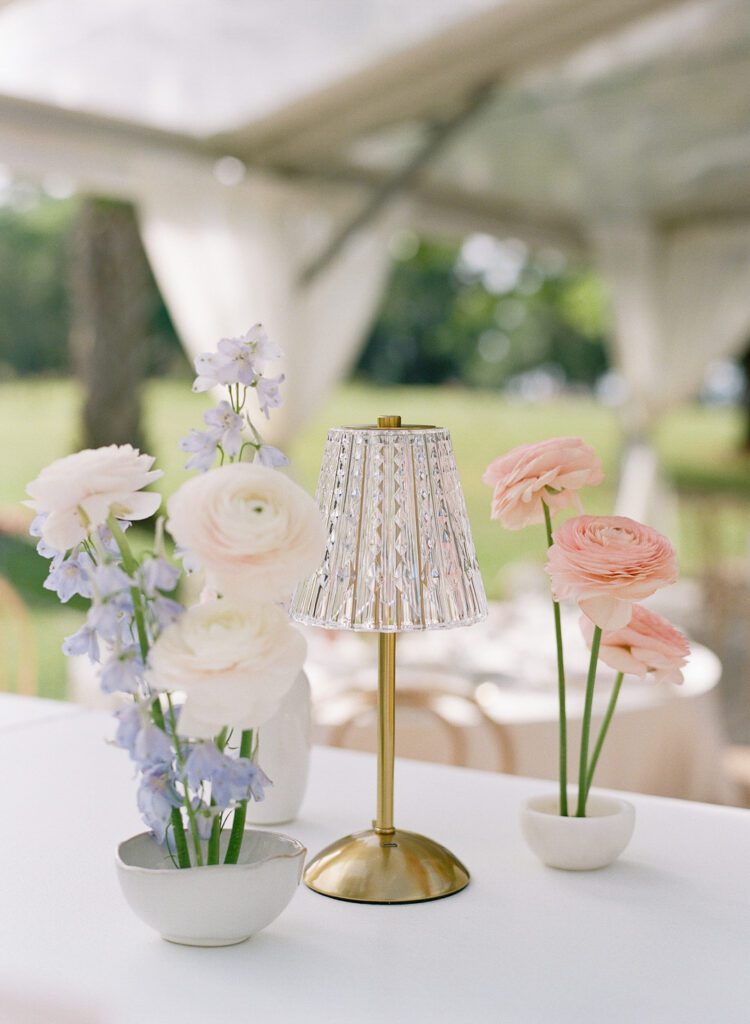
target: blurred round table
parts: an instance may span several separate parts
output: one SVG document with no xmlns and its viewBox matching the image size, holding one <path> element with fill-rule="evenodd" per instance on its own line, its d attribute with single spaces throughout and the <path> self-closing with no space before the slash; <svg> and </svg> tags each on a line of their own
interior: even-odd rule
<svg viewBox="0 0 750 1024">
<path fill-rule="evenodd" d="M 519 775 L 556 779 L 558 758 L 557 694 L 554 633 L 551 604 L 540 596 L 528 595 L 510 602 L 492 603 L 487 621 L 471 628 L 400 635 L 397 647 L 399 684 L 444 693 L 470 693 L 499 731 L 469 729 L 461 762 L 469 767 L 506 770 Z M 721 675 L 721 662 L 709 649 L 694 643 L 682 687 L 626 677 L 594 781 L 598 786 L 717 803 L 737 803 L 738 795 L 722 771 L 721 755 L 724 744 L 717 690 Z M 377 660 L 376 636 L 307 628 L 309 646 L 308 669 L 313 689 L 316 742 L 340 744 L 348 694 L 376 686 Z M 569 777 L 575 783 L 588 654 L 579 632 L 577 610 L 564 607 L 563 620 L 567 682 Z M 430 730 L 422 720 L 423 738 L 412 757 L 456 763 L 438 729 Z M 594 738 L 609 698 L 615 673 L 600 663 L 594 707 Z M 374 734 L 371 728 L 353 729 L 346 745 L 374 750 Z M 403 728 L 397 730 L 397 751 Z"/>
</svg>

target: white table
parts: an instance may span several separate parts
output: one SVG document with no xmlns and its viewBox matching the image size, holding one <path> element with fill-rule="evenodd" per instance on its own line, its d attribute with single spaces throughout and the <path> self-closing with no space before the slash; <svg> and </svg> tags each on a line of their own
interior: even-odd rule
<svg viewBox="0 0 750 1024">
<path fill-rule="evenodd" d="M 746 1024 L 750 1016 L 750 812 L 636 796 L 637 824 L 632 844 L 619 863 L 601 873 L 566 874 L 541 867 L 524 846 L 515 821 L 520 800 L 550 784 L 415 762 L 397 765 L 397 820 L 444 842 L 465 860 L 473 875 L 467 891 L 446 900 L 413 906 L 369 907 L 328 900 L 301 888 L 287 911 L 264 932 L 242 945 L 220 950 L 167 945 L 131 915 L 118 890 L 112 857 L 116 841 L 142 829 L 135 807 L 132 770 L 123 752 L 104 744 L 113 724 L 101 713 L 81 712 L 30 722 L 28 728 L 0 735 L 0 769 L 5 780 L 0 868 L 4 896 L 0 918 L 0 1020 L 5 1024 L 170 1024 L 260 1024 L 383 1024 L 560 1024 L 605 1021 L 609 1024 Z M 319 749 L 314 754 L 311 785 L 301 820 L 286 828 L 315 851 L 335 837 L 368 824 L 374 797 L 375 766 L 370 755 Z"/>
<path fill-rule="evenodd" d="M 9 694 L 0 694 L 0 734 L 26 728 L 31 725 L 45 721 L 79 714 L 81 709 L 72 704 L 61 701 Z"/>
</svg>

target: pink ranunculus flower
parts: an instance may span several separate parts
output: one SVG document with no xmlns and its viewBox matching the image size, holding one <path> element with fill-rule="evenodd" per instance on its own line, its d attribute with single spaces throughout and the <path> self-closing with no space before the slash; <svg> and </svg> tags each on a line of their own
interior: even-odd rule
<svg viewBox="0 0 750 1024">
<path fill-rule="evenodd" d="M 168 528 L 178 545 L 200 564 L 205 571 L 207 585 L 237 604 L 260 600 L 275 601 L 287 598 L 298 582 L 317 569 L 323 556 L 325 537 L 322 520 L 317 504 L 302 488 L 280 472 L 255 463 L 234 463 L 208 472 L 184 483 L 168 502 Z"/>
<path fill-rule="evenodd" d="M 623 628 L 630 620 L 633 603 L 643 599 L 676 580 L 678 571 L 675 553 L 669 540 L 652 528 L 623 516 L 593 516 L 583 515 L 568 520 L 554 532 L 546 569 L 551 579 L 554 600 L 575 599 L 582 611 L 595 625 L 607 630 Z"/>
<path fill-rule="evenodd" d="M 91 530 L 105 523 L 110 514 L 120 519 L 137 520 L 148 518 L 156 512 L 162 499 L 157 493 L 143 493 L 143 489 L 163 475 L 161 471 L 151 469 L 155 458 L 128 445 L 112 446 L 83 450 L 51 462 L 26 489 L 32 500 L 25 502 L 41 516 L 41 536 L 50 547 L 63 553 L 84 540 Z"/>
<path fill-rule="evenodd" d="M 688 639 L 665 618 L 636 603 L 632 610 L 632 615 L 628 625 L 620 629 L 603 632 L 599 655 L 602 661 L 616 671 L 644 678 L 648 672 L 652 673 L 656 682 L 683 683 L 682 671 L 690 652 Z M 580 620 L 581 631 L 589 648 L 592 644 L 594 625 L 584 614 Z"/>
<path fill-rule="evenodd" d="M 604 479 L 600 459 L 593 448 L 577 437 L 562 437 L 519 446 L 491 462 L 483 476 L 483 482 L 493 487 L 492 518 L 500 521 L 506 529 L 515 530 L 544 521 L 543 500 L 552 514 L 571 505 L 581 510 L 577 492 L 583 487 L 597 485 Z"/>
</svg>

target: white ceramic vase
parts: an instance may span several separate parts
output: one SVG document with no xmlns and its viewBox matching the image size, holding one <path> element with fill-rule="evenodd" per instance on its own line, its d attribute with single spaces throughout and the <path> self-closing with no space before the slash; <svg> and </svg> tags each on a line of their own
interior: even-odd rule
<svg viewBox="0 0 750 1024">
<path fill-rule="evenodd" d="M 265 799 L 261 802 L 249 801 L 247 808 L 247 820 L 249 824 L 266 825 L 288 823 L 297 817 L 306 792 L 309 771 L 311 720 L 311 694 L 309 680 L 303 671 L 283 699 L 276 715 L 259 728 L 257 762 L 274 784 L 266 789 Z"/>
<path fill-rule="evenodd" d="M 587 801 L 586 818 L 564 817 L 559 815 L 559 796 L 554 793 L 530 798 L 522 806 L 520 816 L 522 833 L 529 847 L 545 865 L 563 870 L 582 871 L 602 868 L 612 863 L 624 850 L 631 839 L 635 822 L 635 810 L 632 804 L 622 799 L 606 795 L 590 794 Z M 572 790 L 569 796 L 570 813 L 574 813 L 576 793 Z"/>
<path fill-rule="evenodd" d="M 117 873 L 124 896 L 135 914 L 168 941 L 193 946 L 224 946 L 242 942 L 274 921 L 290 902 L 301 879 L 306 850 L 297 840 L 278 833 L 247 830 L 238 863 L 180 869 L 175 867 L 167 851 L 148 832 L 137 835 L 119 844 L 116 859 Z M 222 853 L 228 840 L 225 836 Z"/>
</svg>

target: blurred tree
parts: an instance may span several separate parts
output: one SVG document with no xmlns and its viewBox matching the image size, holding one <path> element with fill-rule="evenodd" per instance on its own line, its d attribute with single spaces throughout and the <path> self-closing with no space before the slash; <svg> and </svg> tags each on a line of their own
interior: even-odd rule
<svg viewBox="0 0 750 1024">
<path fill-rule="evenodd" d="M 70 255 L 69 236 L 74 229 L 81 201 L 77 199 L 55 200 L 45 198 L 31 186 L 22 182 L 23 205 L 3 205 L 0 197 L 0 375 L 70 372 L 72 363 L 69 347 L 70 327 L 69 290 L 70 276 L 67 266 Z M 146 373 L 152 375 L 176 372 L 189 373 L 188 363 L 157 288 L 149 272 L 147 287 L 151 293 L 150 307 L 153 312 L 147 327 L 148 340 L 144 356 Z"/>
<path fill-rule="evenodd" d="M 77 375 L 84 385 L 85 396 L 82 417 L 82 442 L 89 447 L 130 443 L 142 448 L 140 385 L 144 376 L 149 325 L 154 314 L 156 297 L 133 209 L 127 204 L 87 197 L 80 204 L 70 238 L 70 346 Z"/>
<path fill-rule="evenodd" d="M 45 371 L 66 372 L 70 364 L 67 345 L 68 325 L 67 297 L 65 287 L 65 236 L 75 209 L 74 202 L 43 203 L 28 211 L 21 212 L 8 208 L 0 208 L 0 372 L 5 375 L 14 373 L 25 374 Z"/>
<path fill-rule="evenodd" d="M 741 444 L 742 450 L 750 452 L 750 342 L 739 360 L 740 366 L 743 371 L 745 379 L 744 388 L 742 399 L 742 404 L 745 416 L 745 424 Z"/>
<path fill-rule="evenodd" d="M 546 363 L 558 367 L 567 383 L 591 386 L 608 367 L 604 338 L 605 306 L 600 280 L 591 270 L 568 265 L 558 252 L 529 253 L 519 241 L 508 242 L 477 235 L 460 248 L 452 244 L 413 239 L 395 242 L 396 260 L 384 304 L 360 358 L 356 373 L 383 383 L 438 383 L 453 380 L 476 386 L 501 387 L 517 375 Z"/>
</svg>

